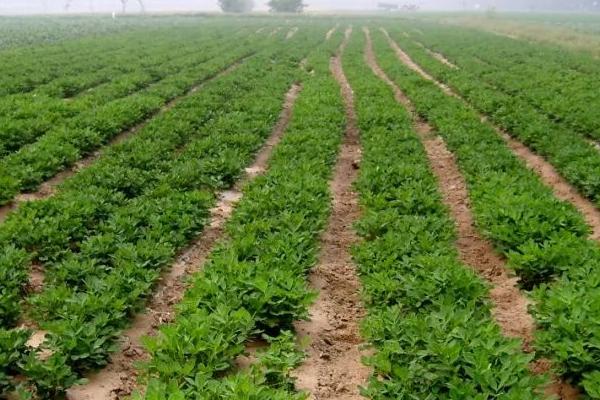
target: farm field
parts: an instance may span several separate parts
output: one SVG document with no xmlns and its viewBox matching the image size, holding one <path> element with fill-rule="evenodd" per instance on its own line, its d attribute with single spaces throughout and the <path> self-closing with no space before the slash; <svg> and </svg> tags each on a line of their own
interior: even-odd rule
<svg viewBox="0 0 600 400">
<path fill-rule="evenodd" d="M 431 17 L 347 16 L 162 16 L 109 18 L 79 17 L 0 18 L 0 309 L 0 398 L 93 400 L 272 399 L 600 399 L 600 119 L 600 65 L 593 50 L 503 35 Z M 582 19 L 554 16 L 519 20 L 519 25 L 549 20 L 561 30 Z"/>
</svg>

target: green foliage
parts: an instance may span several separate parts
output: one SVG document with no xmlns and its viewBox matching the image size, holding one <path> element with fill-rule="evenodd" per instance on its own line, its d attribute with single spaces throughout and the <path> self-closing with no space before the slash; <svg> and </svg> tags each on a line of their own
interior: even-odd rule
<svg viewBox="0 0 600 400">
<path fill-rule="evenodd" d="M 363 155 L 357 187 L 364 213 L 356 228 L 363 241 L 355 248 L 354 258 L 359 267 L 369 314 L 363 324 L 363 335 L 372 346 L 373 355 L 366 358 L 366 363 L 373 368 L 372 378 L 362 392 L 364 396 L 375 399 L 539 399 L 544 378 L 535 377 L 529 372 L 528 365 L 532 358 L 521 351 L 519 342 L 505 338 L 491 316 L 487 286 L 467 267 L 458 262 L 454 242 L 455 238 L 453 225 L 444 206 L 422 145 L 412 129 L 410 117 L 400 104 L 396 102 L 390 89 L 371 72 L 360 55 L 365 40 L 353 38 L 344 57 L 345 70 L 354 92 L 363 149 Z"/>
<path fill-rule="evenodd" d="M 599 321 L 600 277 L 597 271 L 600 263 L 600 249 L 597 244 L 587 239 L 589 228 L 585 225 L 581 215 L 568 203 L 558 201 L 537 176 L 525 167 L 509 149 L 493 129 L 480 121 L 479 115 L 459 100 L 446 95 L 432 83 L 425 80 L 399 63 L 381 35 L 375 41 L 385 69 L 411 98 L 417 110 L 434 126 L 456 156 L 457 161 L 468 182 L 471 202 L 478 226 L 493 242 L 497 249 L 506 255 L 525 288 L 534 288 L 532 310 L 537 324 L 535 345 L 539 356 L 550 358 L 557 372 L 574 383 L 595 390 L 590 380 L 600 365 L 599 340 L 597 321 Z M 519 113 L 530 115 L 521 105 L 518 97 L 508 96 L 502 99 L 495 89 L 490 90 L 472 78 L 468 78 L 443 66 L 421 48 L 400 35 L 392 35 L 427 70 L 464 92 L 467 99 L 502 124 L 510 120 L 519 120 L 522 128 L 528 131 L 511 130 L 544 155 L 549 155 L 544 149 L 552 148 L 569 155 L 569 165 L 558 162 L 552 155 L 550 159 L 570 179 L 570 173 L 581 177 L 593 170 L 578 167 L 578 137 L 557 135 L 537 118 L 520 119 Z M 589 195 L 595 192 L 591 186 L 586 186 L 583 192 Z M 598 158 L 597 150 L 589 148 L 588 153 Z"/>
<path fill-rule="evenodd" d="M 80 94 L 67 103 L 61 98 L 52 99 L 45 95 L 17 95 L 0 102 L 0 114 L 5 114 L 7 118 L 0 118 L 5 124 L 0 135 L 0 155 L 6 155 L 0 162 L 0 182 L 6 182 L 0 189 L 0 203 L 5 204 L 22 190 L 35 190 L 40 183 L 73 164 L 107 142 L 115 136 L 154 115 L 167 101 L 184 94 L 193 85 L 209 79 L 228 66 L 253 52 L 253 47 L 235 31 L 226 39 L 220 38 L 221 31 L 217 30 L 206 37 L 204 41 L 186 39 L 189 33 L 181 34 L 180 41 L 186 43 L 183 48 L 173 49 L 172 37 L 158 45 L 154 56 L 141 65 L 126 63 L 128 70 L 119 73 L 111 70 L 105 72 L 113 81 L 100 84 Z M 123 52 L 123 57 L 131 57 L 131 49 Z M 195 51 L 200 45 L 204 46 L 202 52 Z M 17 114 L 13 112 L 14 107 L 20 110 Z M 85 76 L 78 79 L 86 80 Z"/>
<path fill-rule="evenodd" d="M 234 400 L 242 398 L 252 400 L 270 399 L 275 400 L 303 400 L 308 397 L 303 394 L 294 393 L 293 386 L 293 381 L 289 374 L 300 363 L 302 356 L 294 342 L 294 335 L 290 332 L 283 331 L 277 338 L 266 337 L 268 347 L 258 353 L 256 361 L 246 370 L 241 370 L 234 374 L 229 374 L 221 379 L 210 378 L 210 373 L 198 372 L 195 377 L 189 379 L 190 388 L 185 390 L 180 388 L 175 381 L 164 383 L 155 379 L 150 381 L 144 396 L 137 393 L 133 395 L 132 400 L 161 400 L 165 399 L 174 400 L 194 398 L 212 400 L 229 399 Z"/>
<path fill-rule="evenodd" d="M 39 355 L 35 353 L 31 353 L 20 367 L 21 371 L 27 375 L 30 379 L 31 385 L 30 392 L 35 398 L 48 399 L 64 398 L 67 389 L 74 385 L 84 383 L 85 381 L 77 377 L 70 368 L 65 357 L 57 354 L 50 355 L 46 360 L 39 360 Z M 22 388 L 29 385 L 23 384 Z"/>
<path fill-rule="evenodd" d="M 12 378 L 19 373 L 19 366 L 28 356 L 30 352 L 26 344 L 31 333 L 27 330 L 21 329 L 8 331 L 4 329 L 0 329 L 0 393 L 4 393 L 14 388 L 14 382 Z"/>
<path fill-rule="evenodd" d="M 600 372 L 596 371 L 591 373 L 584 375 L 584 379 L 582 383 L 587 395 L 592 399 L 596 399 L 600 398 Z"/>
<path fill-rule="evenodd" d="M 450 304 L 430 313 L 407 313 L 401 306 L 391 307 L 368 317 L 364 325 L 365 336 L 372 340 L 378 352 L 367 360 L 367 364 L 373 366 L 381 379 L 371 379 L 369 387 L 362 393 L 370 398 L 381 399 L 395 398 L 400 399 L 418 398 L 455 399 L 475 398 L 488 399 L 539 399 L 533 390 L 542 381 L 531 375 L 526 367 L 533 357 L 520 352 L 520 342 L 500 339 L 502 335 L 498 327 L 488 318 L 481 318 L 476 310 L 462 309 Z"/>
<path fill-rule="evenodd" d="M 284 42 L 268 39 L 254 43 L 258 53 L 230 73 L 206 83 L 201 91 L 194 92 L 145 126 L 131 139 L 110 148 L 94 163 L 67 180 L 52 198 L 23 204 L 0 226 L 1 272 L 7 279 L 0 282 L 0 287 L 7 295 L 1 309 L 8 328 L 18 319 L 27 279 L 27 268 L 33 259 L 45 267 L 44 290 L 27 298 L 29 313 L 48 334 L 45 341 L 26 361 L 18 362 L 14 369 L 2 368 L 3 390 L 11 390 L 15 375 L 20 375 L 21 391 L 33 393 L 33 398 L 59 396 L 87 371 L 105 366 L 121 332 L 128 324 L 132 315 L 140 310 L 163 270 L 173 259 L 205 226 L 216 192 L 231 187 L 274 127 L 280 112 L 283 95 L 299 73 L 298 63 L 306 50 L 322 39 L 322 33 L 318 31 Z M 281 307 L 271 316 L 266 314 L 262 324 L 275 326 L 279 320 L 292 321 L 291 313 L 304 311 L 312 294 L 296 283 L 297 304 L 279 306 L 288 287 L 284 281 L 276 296 L 260 295 L 261 286 L 255 291 L 258 305 L 261 301 Z M 246 42 L 240 42 L 210 62 L 210 68 L 222 69 L 243 51 L 247 53 Z M 169 80 L 168 93 L 177 80 Z M 197 79 L 190 73 L 185 79 Z M 18 352 L 27 356 L 26 348 Z"/>
<path fill-rule="evenodd" d="M 315 295 L 307 288 L 306 275 L 316 260 L 319 235 L 327 219 L 329 207 L 329 189 L 328 184 L 344 124 L 344 115 L 338 87 L 328 71 L 329 56 L 336 43 L 326 43 L 309 58 L 315 74 L 306 76 L 301 94 L 294 108 L 293 118 L 282 140 L 274 150 L 267 173 L 248 184 L 244 190 L 244 195 L 227 226 L 228 238 L 214 250 L 202 272 L 195 276 L 181 304 L 174 322 L 161 328 L 161 334 L 146 343 L 152 357 L 143 370 L 150 384 L 143 398 L 262 399 L 304 399 L 305 395 L 295 393 L 291 372 L 302 358 L 289 331 L 294 321 L 307 318 L 309 306 Z M 244 353 L 246 342 L 261 336 L 268 344 L 267 352 L 256 354 L 256 361 L 247 369 L 237 367 L 236 359 Z"/>
</svg>

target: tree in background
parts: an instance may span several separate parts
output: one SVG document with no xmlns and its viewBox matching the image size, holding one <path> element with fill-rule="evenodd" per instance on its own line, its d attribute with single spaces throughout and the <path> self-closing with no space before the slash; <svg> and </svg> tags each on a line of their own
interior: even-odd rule
<svg viewBox="0 0 600 400">
<path fill-rule="evenodd" d="M 246 13 L 252 11 L 254 4 L 253 0 L 219 0 L 218 3 L 223 12 L 236 13 Z"/>
<path fill-rule="evenodd" d="M 292 13 L 301 13 L 306 5 L 300 0 L 269 0 L 268 5 L 273 12 Z"/>
</svg>

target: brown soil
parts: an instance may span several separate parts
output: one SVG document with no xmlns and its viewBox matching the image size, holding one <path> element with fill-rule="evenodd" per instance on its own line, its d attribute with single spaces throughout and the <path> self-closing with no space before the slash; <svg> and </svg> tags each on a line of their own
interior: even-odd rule
<svg viewBox="0 0 600 400">
<path fill-rule="evenodd" d="M 532 342 L 535 323 L 527 310 L 529 302 L 516 286 L 516 278 L 509 276 L 502 260 L 494 251 L 490 243 L 482 239 L 473 225 L 473 218 L 469 209 L 468 192 L 464 181 L 451 153 L 447 150 L 441 138 L 432 139 L 429 137 L 430 127 L 424 128 L 425 122 L 419 121 L 409 100 L 387 76 L 386 81 L 393 86 L 397 97 L 413 114 L 417 120 L 417 131 L 424 138 L 423 142 L 435 174 L 440 182 L 445 202 L 449 207 L 458 227 L 458 236 L 457 245 L 462 261 L 473 267 L 494 285 L 489 295 L 494 305 L 493 315 L 505 335 L 523 339 L 524 350 L 532 351 Z M 532 153 L 523 145 L 511 138 L 505 133 L 494 127 L 508 141 L 511 148 L 527 162 L 528 166 L 539 165 L 553 169 L 540 157 Z M 579 399 L 579 391 L 556 376 L 552 383 L 547 389 L 547 393 L 563 400 Z M 391 46 L 398 49 L 397 56 L 405 65 L 419 73 L 425 78 L 434 82 L 449 95 L 462 99 L 458 95 L 426 73 L 416 64 L 396 45 L 386 33 Z M 546 360 L 534 362 L 531 368 L 533 372 L 546 373 L 551 369 L 550 363 Z M 537 171 L 547 184 L 547 170 Z M 529 164 L 531 159 L 540 164 Z M 516 152 L 517 145 L 521 152 Z M 371 47 L 370 54 L 374 57 Z"/>
<path fill-rule="evenodd" d="M 263 351 L 269 349 L 269 344 L 265 341 L 260 338 L 254 338 L 253 340 L 245 344 L 245 351 L 243 355 L 238 356 L 235 361 L 235 365 L 237 368 L 237 370 L 246 370 L 250 368 L 257 360 L 256 356 L 258 351 Z"/>
<path fill-rule="evenodd" d="M 481 120 L 493 128 L 507 143 L 514 153 L 524 161 L 528 167 L 537 173 L 546 186 L 552 189 L 555 196 L 560 200 L 569 202 L 575 206 L 583 215 L 587 223 L 592 228 L 592 233 L 590 237 L 595 240 L 600 240 L 600 210 L 597 209 L 594 204 L 583 196 L 554 169 L 554 167 L 540 156 L 531 151 L 527 146 L 517 140 L 497 126 L 488 121 L 487 117 L 480 113 Z M 438 81 L 426 72 L 407 55 L 390 37 L 387 33 L 383 30 L 390 44 L 395 51 L 399 59 L 409 67 L 429 81 L 433 82 L 448 94 L 461 100 L 466 104 L 473 109 L 467 101 L 447 86 Z"/>
<path fill-rule="evenodd" d="M 31 336 L 27 342 L 27 345 L 33 348 L 37 348 L 41 346 L 44 341 L 46 337 L 47 333 L 46 331 L 39 330 L 34 333 Z"/>
<path fill-rule="evenodd" d="M 74 387 L 68 391 L 68 400 L 111 400 L 123 398 L 132 393 L 136 386 L 137 374 L 135 363 L 148 358 L 140 339 L 155 334 L 159 326 L 172 321 L 174 316 L 174 306 L 181 300 L 186 289 L 185 278 L 201 269 L 211 251 L 224 234 L 225 223 L 232 213 L 236 203 L 241 199 L 243 186 L 267 169 L 269 160 L 273 149 L 281 139 L 291 118 L 295 101 L 301 89 L 300 85 L 294 84 L 286 96 L 283 111 L 270 137 L 258 154 L 251 166 L 246 169 L 246 175 L 232 189 L 221 193 L 216 206 L 211 211 L 210 223 L 194 243 L 178 257 L 172 268 L 162 276 L 157 288 L 148 304 L 145 312 L 137 315 L 129 328 L 123 332 L 121 350 L 113 355 L 108 366 L 99 372 L 88 376 L 89 382 L 85 385 Z"/>
<path fill-rule="evenodd" d="M 580 398 L 581 394 L 578 389 L 561 379 L 552 374 L 552 365 L 549 359 L 537 359 L 531 363 L 530 368 L 533 373 L 540 374 L 547 374 L 553 378 L 549 386 L 545 389 L 544 394 L 552 398 L 557 398 L 561 400 L 576 400 Z"/>
<path fill-rule="evenodd" d="M 23 202 L 47 199 L 51 197 L 56 193 L 57 187 L 70 177 L 74 175 L 79 171 L 86 168 L 98 160 L 104 153 L 108 149 L 120 143 L 133 136 L 146 125 L 155 117 L 170 110 L 184 98 L 198 91 L 208 83 L 230 73 L 241 65 L 242 62 L 250 56 L 242 58 L 223 70 L 213 76 L 206 79 L 191 88 L 184 94 L 173 99 L 168 102 L 158 111 L 152 114 L 143 121 L 113 137 L 109 142 L 100 149 L 76 162 L 74 165 L 58 173 L 48 180 L 42 183 L 37 191 L 29 193 L 22 193 L 16 196 L 12 202 L 0 207 L 0 223 L 5 220 L 8 214 L 17 208 L 19 204 Z"/>
<path fill-rule="evenodd" d="M 337 56 L 331 60 L 331 71 L 340 85 L 346 109 L 347 121 L 346 132 L 330 186 L 333 197 L 331 213 L 326 230 L 321 238 L 322 246 L 317 266 L 311 272 L 310 281 L 313 288 L 319 291 L 318 298 L 310 310 L 311 320 L 295 324 L 299 335 L 311 341 L 307 350 L 308 356 L 304 363 L 295 373 L 298 389 L 308 391 L 311 399 L 360 399 L 359 386 L 367 382 L 371 370 L 361 363 L 361 339 L 359 331 L 359 322 L 364 315 L 364 310 L 360 302 L 360 284 L 350 253 L 350 247 L 358 241 L 351 224 L 361 216 L 357 196 L 353 190 L 352 185 L 358 174 L 358 167 L 361 157 L 358 128 L 354 107 L 353 94 L 342 69 L 341 57 L 352 30 L 348 30 Z"/>
<path fill-rule="evenodd" d="M 27 293 L 39 293 L 43 289 L 44 281 L 44 276 L 45 278 L 43 266 L 40 262 L 34 262 L 30 269 L 29 276 L 29 280 L 27 286 Z"/>
<path fill-rule="evenodd" d="M 278 27 L 276 28 L 270 32 L 269 36 L 271 37 L 275 35 L 283 28 L 280 27 Z"/>
<path fill-rule="evenodd" d="M 15 206 L 11 203 L 9 203 L 3 206 L 0 206 L 0 223 L 4 221 L 9 213 L 11 212 L 14 207 Z"/>
</svg>

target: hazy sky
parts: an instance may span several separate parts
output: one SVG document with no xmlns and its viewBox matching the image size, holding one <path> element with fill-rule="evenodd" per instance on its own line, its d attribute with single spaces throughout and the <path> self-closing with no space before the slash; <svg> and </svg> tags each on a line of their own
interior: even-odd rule
<svg viewBox="0 0 600 400">
<path fill-rule="evenodd" d="M 376 8 L 378 2 L 382 1 L 399 4 L 414 3 L 426 10 L 439 9 L 484 9 L 492 5 L 502 9 L 527 9 L 534 5 L 539 9 L 558 4 L 564 4 L 573 5 L 577 3 L 586 4 L 592 4 L 594 0 L 353 0 L 349 1 L 339 0 L 305 0 L 309 10 L 372 10 Z M 0 0 L 0 13 L 36 13 L 45 12 L 63 12 L 65 0 Z M 143 0 L 148 11 L 219 11 L 216 0 Z M 71 12 L 89 12 L 93 10 L 97 12 L 108 12 L 120 10 L 120 0 L 72 0 Z M 265 3 L 269 0 L 255 0 L 257 10 L 266 10 Z M 136 0 L 129 0 L 128 10 L 134 13 L 138 8 Z"/>
</svg>

